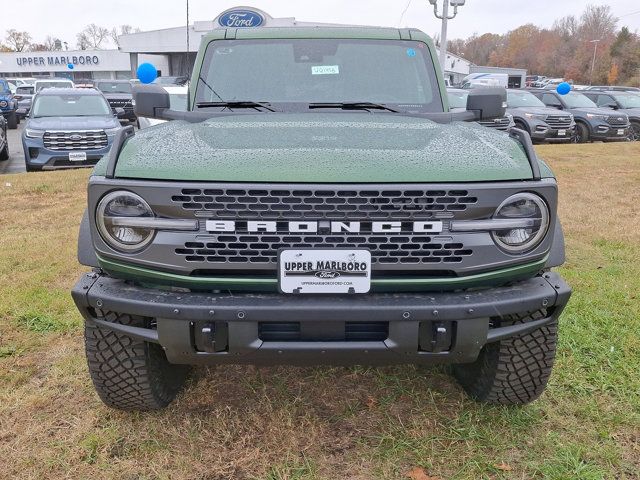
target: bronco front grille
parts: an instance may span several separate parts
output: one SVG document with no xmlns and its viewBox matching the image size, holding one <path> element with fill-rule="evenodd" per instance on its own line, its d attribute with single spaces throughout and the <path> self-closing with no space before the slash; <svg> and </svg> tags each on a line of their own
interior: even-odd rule
<svg viewBox="0 0 640 480">
<path fill-rule="evenodd" d="M 136 265 L 194 277 L 217 277 L 249 275 L 272 279 L 277 275 L 278 253 L 284 249 L 349 249 L 370 251 L 372 256 L 372 279 L 398 279 L 406 282 L 413 278 L 464 276 L 522 263 L 534 255 L 511 256 L 497 248 L 490 232 L 463 231 L 451 230 L 451 222 L 489 219 L 504 199 L 523 190 L 532 190 L 544 197 L 555 212 L 555 184 L 551 179 L 534 182 L 434 183 L 373 184 L 363 183 L 328 184 L 310 183 L 211 183 L 120 180 L 117 186 L 137 193 L 146 200 L 159 218 L 197 220 L 197 229 L 186 231 L 159 230 L 151 244 L 140 252 L 119 256 L 96 236 L 97 249 L 107 257 Z M 95 182 L 90 190 L 91 208 L 95 210 L 100 198 L 113 189 L 111 181 Z M 546 241 L 534 254 L 543 255 L 550 242 Z"/>
<path fill-rule="evenodd" d="M 567 116 L 549 115 L 546 119 L 546 123 L 550 126 L 555 129 L 568 129 L 571 125 L 571 117 Z"/>
<path fill-rule="evenodd" d="M 461 212 L 477 202 L 477 198 L 469 194 L 468 190 L 423 190 L 419 189 L 401 190 L 392 189 L 384 190 L 374 190 L 298 189 L 294 190 L 286 189 L 188 189 L 181 190 L 179 195 L 172 196 L 172 201 L 180 205 L 184 210 L 193 211 L 198 215 L 221 219 L 286 220 L 306 219 L 329 220 L 349 219 L 354 221 L 359 220 L 409 219 L 416 220 L 435 218 L 451 218 L 454 212 Z"/>
<path fill-rule="evenodd" d="M 340 235 L 308 235 L 304 234 L 294 235 L 263 234 L 259 235 L 218 235 L 214 241 L 200 242 L 186 242 L 183 247 L 175 249 L 175 253 L 184 258 L 186 262 L 221 264 L 231 263 L 252 264 L 264 263 L 268 267 L 273 267 L 277 262 L 278 250 L 292 248 L 339 248 L 370 249 L 374 264 L 399 265 L 452 264 L 461 263 L 464 258 L 472 255 L 474 251 L 459 243 L 437 241 L 432 236 L 418 235 L 378 235 L 371 233 L 357 235 L 350 234 Z"/>
<path fill-rule="evenodd" d="M 43 136 L 44 148 L 51 150 L 94 150 L 106 148 L 108 144 L 107 134 L 103 130 L 87 130 L 83 131 L 46 131 Z"/>
</svg>

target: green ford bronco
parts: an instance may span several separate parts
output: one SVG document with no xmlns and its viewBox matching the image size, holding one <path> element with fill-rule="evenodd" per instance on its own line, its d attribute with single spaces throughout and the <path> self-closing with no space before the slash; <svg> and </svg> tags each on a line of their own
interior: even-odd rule
<svg viewBox="0 0 640 480">
<path fill-rule="evenodd" d="M 470 92 L 466 111 L 451 112 L 432 40 L 418 30 L 350 27 L 265 27 L 248 29 L 216 29 L 204 37 L 194 66 L 187 111 L 172 111 L 167 93 L 157 85 L 135 86 L 136 115 L 174 121 L 134 133 L 130 127 L 119 134 L 109 155 L 97 165 L 88 185 L 88 206 L 79 236 L 79 261 L 92 268 L 73 288 L 73 297 L 85 320 L 85 340 L 90 374 L 100 397 L 107 405 L 131 411 L 167 407 L 183 386 L 191 365 L 240 364 L 348 365 L 449 364 L 462 387 L 476 400 L 504 404 L 524 404 L 537 398 L 545 389 L 554 361 L 559 317 L 572 291 L 552 268 L 564 263 L 564 239 L 557 213 L 557 183 L 548 166 L 537 157 L 525 131 L 497 132 L 474 123 L 504 117 L 506 90 L 492 87 Z"/>
</svg>

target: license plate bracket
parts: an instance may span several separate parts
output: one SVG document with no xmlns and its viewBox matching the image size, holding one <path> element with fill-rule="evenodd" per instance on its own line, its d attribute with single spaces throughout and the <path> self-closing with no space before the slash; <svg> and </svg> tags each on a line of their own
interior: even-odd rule
<svg viewBox="0 0 640 480">
<path fill-rule="evenodd" d="M 286 294 L 365 294 L 369 292 L 371 287 L 371 251 L 364 249 L 324 249 L 283 249 L 278 252 L 278 287 L 280 292 Z"/>
</svg>

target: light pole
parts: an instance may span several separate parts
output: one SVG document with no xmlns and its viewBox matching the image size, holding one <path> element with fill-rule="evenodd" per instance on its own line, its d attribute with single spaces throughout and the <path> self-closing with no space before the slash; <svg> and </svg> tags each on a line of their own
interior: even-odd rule
<svg viewBox="0 0 640 480">
<path fill-rule="evenodd" d="M 593 40 L 589 42 L 594 44 L 594 51 L 591 69 L 590 76 L 590 80 L 589 84 L 591 87 L 592 83 L 593 75 L 595 66 L 598 43 L 602 40 L 600 39 L 596 39 L 598 40 Z"/>
<path fill-rule="evenodd" d="M 438 0 L 428 0 L 433 7 L 435 17 L 442 20 L 442 25 L 440 43 L 441 41 L 440 52 L 440 61 L 443 72 L 445 69 L 447 46 L 447 33 L 448 21 L 456 17 L 458 7 L 464 6 L 466 0 L 443 0 L 443 7 L 441 16 L 438 12 L 438 6 L 437 4 Z M 449 17 L 449 5 L 454 8 L 453 14 Z"/>
<path fill-rule="evenodd" d="M 189 19 L 189 0 L 186 0 L 186 45 L 185 66 L 185 70 L 189 76 L 190 70 L 190 57 L 189 53 L 190 49 L 190 42 Z"/>
</svg>

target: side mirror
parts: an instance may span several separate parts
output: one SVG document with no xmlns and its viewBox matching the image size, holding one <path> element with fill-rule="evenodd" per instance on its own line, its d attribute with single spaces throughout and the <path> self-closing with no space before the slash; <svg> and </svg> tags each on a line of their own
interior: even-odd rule
<svg viewBox="0 0 640 480">
<path fill-rule="evenodd" d="M 152 84 L 135 84 L 132 89 L 134 110 L 137 117 L 142 117 L 160 119 L 164 119 L 162 111 L 170 109 L 170 98 L 165 89 L 158 85 Z"/>
<path fill-rule="evenodd" d="M 115 115 L 118 118 L 122 118 L 124 117 L 126 113 L 125 110 L 121 107 L 117 107 L 114 109 Z"/>
<path fill-rule="evenodd" d="M 472 89 L 467 97 L 467 110 L 473 112 L 476 116 L 476 120 L 491 120 L 504 117 L 506 112 L 507 102 L 507 93 L 505 88 L 501 87 L 484 87 L 486 88 Z"/>
<path fill-rule="evenodd" d="M 608 104 L 603 105 L 603 107 L 612 109 L 613 110 L 618 110 L 619 108 L 617 104 L 610 103 Z"/>
</svg>

